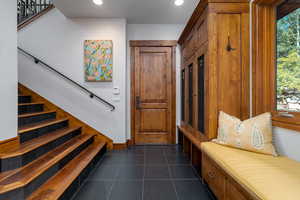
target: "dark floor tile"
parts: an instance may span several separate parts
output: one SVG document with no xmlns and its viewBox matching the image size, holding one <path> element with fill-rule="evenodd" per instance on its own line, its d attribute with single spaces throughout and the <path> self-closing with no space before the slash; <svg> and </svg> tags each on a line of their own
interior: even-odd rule
<svg viewBox="0 0 300 200">
<path fill-rule="evenodd" d="M 200 180 L 195 180 L 193 181 L 174 181 L 176 188 L 177 193 L 179 200 L 200 200 L 198 199 L 205 200 L 211 200 L 211 199 L 205 187 L 201 182 Z"/>
<path fill-rule="evenodd" d="M 176 200 L 177 198 L 173 184 L 171 181 L 153 181 L 145 180 L 144 185 L 144 189 L 143 200 Z"/>
<path fill-rule="evenodd" d="M 142 180 L 144 176 L 144 166 L 138 165 L 122 165 L 120 168 L 119 174 L 118 174 L 117 178 L 120 180 Z"/>
<path fill-rule="evenodd" d="M 105 157 L 104 155 L 102 162 L 100 163 L 109 165 L 114 164 L 120 164 L 124 163 L 126 156 L 127 155 L 106 155 Z"/>
<path fill-rule="evenodd" d="M 131 146 L 128 148 L 129 150 L 138 149 L 145 149 L 145 145 L 134 145 L 136 146 Z"/>
<path fill-rule="evenodd" d="M 125 159 L 123 163 L 127 165 L 143 165 L 145 163 L 145 159 L 143 155 L 135 154 L 128 154 Z"/>
<path fill-rule="evenodd" d="M 166 149 L 172 146 L 164 145 L 149 145 L 145 146 L 146 151 L 147 150 L 158 149 Z"/>
<path fill-rule="evenodd" d="M 166 156 L 166 157 L 168 164 L 172 165 L 177 164 L 190 164 L 190 161 L 187 156 L 183 155 L 168 155 L 170 156 Z"/>
<path fill-rule="evenodd" d="M 74 198 L 73 200 L 107 200 L 111 191 L 112 186 L 113 182 L 111 181 L 87 181 L 81 188 Z"/>
<path fill-rule="evenodd" d="M 139 149 L 130 149 L 128 150 L 128 154 L 132 154 L 143 155 L 145 154 L 145 149 L 139 148 L 141 149 L 137 148 Z"/>
<path fill-rule="evenodd" d="M 111 179 L 116 179 L 118 172 L 120 167 L 117 165 L 112 165 L 100 164 L 90 175 L 88 178 L 88 180 L 94 180 Z"/>
<path fill-rule="evenodd" d="M 145 150 L 145 156 L 164 156 L 164 150 L 162 149 L 149 149 Z"/>
<path fill-rule="evenodd" d="M 119 181 L 114 184 L 109 200 L 142 200 L 143 181 Z"/>
<path fill-rule="evenodd" d="M 108 152 L 107 151 L 106 155 L 119 156 L 127 155 L 129 151 L 127 150 L 112 150 Z"/>
<path fill-rule="evenodd" d="M 175 148 L 167 148 L 169 149 L 164 149 L 164 154 L 167 155 L 185 155 L 182 150 L 179 150 Z"/>
<path fill-rule="evenodd" d="M 146 155 L 145 158 L 145 164 L 148 165 L 167 165 L 167 161 L 165 157 L 160 155 L 150 155 L 152 156 Z"/>
<path fill-rule="evenodd" d="M 183 149 L 183 146 L 181 145 L 176 145 L 172 146 L 172 149 L 176 149 L 177 151 L 181 151 L 182 153 Z"/>
<path fill-rule="evenodd" d="M 198 177 L 195 171 L 192 166 L 188 165 L 181 165 L 176 166 L 169 166 L 171 171 L 171 177 L 174 179 L 197 179 Z"/>
<path fill-rule="evenodd" d="M 169 179 L 170 177 L 169 169 L 168 166 L 146 166 L 145 169 L 145 179 Z"/>
</svg>

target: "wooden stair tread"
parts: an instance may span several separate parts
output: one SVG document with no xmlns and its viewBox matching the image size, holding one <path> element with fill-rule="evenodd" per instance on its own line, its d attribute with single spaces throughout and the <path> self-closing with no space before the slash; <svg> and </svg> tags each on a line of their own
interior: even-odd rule
<svg viewBox="0 0 300 200">
<path fill-rule="evenodd" d="M 46 120 L 48 121 L 40 122 L 36 123 L 23 126 L 20 129 L 19 127 L 18 133 L 20 134 L 30 131 L 40 128 L 46 127 L 54 124 L 62 122 L 68 120 L 68 118 L 62 118 L 63 119 Z"/>
<path fill-rule="evenodd" d="M 42 105 L 45 103 L 43 102 L 33 102 L 29 103 L 19 103 L 18 106 L 22 106 L 31 105 Z"/>
<path fill-rule="evenodd" d="M 82 135 L 82 134 L 73 138 L 67 142 L 62 145 L 57 147 L 39 158 L 23 167 L 13 171 L 9 176 L 5 178 L 0 181 L 0 194 L 22 187 L 26 185 L 36 178 L 41 174 L 51 167 L 57 163 L 67 155 L 81 145 L 93 137 L 95 136 L 87 134 Z"/>
<path fill-rule="evenodd" d="M 80 174 L 91 161 L 97 154 L 106 144 L 103 142 L 96 141 L 84 150 L 72 160 L 54 176 L 45 183 L 37 190 L 28 197 L 27 200 L 55 200 L 59 198 L 64 192 Z"/>
<path fill-rule="evenodd" d="M 12 170 L 3 172 L 0 173 L 0 181 L 8 177 L 17 172 L 18 169 L 16 169 Z"/>
<path fill-rule="evenodd" d="M 12 147 L 13 148 L 6 150 L 8 151 L 1 152 L 0 157 L 2 159 L 18 156 L 28 152 L 39 147 L 65 135 L 77 129 L 82 128 L 78 126 L 79 127 L 75 127 L 71 128 L 69 127 L 57 130 L 58 131 L 51 132 L 39 137 L 33 139 L 23 143 L 18 146 Z"/>
<path fill-rule="evenodd" d="M 51 110 L 49 111 L 37 112 L 25 114 L 18 115 L 19 118 L 24 117 L 28 117 L 40 115 L 45 114 L 57 112 L 55 110 Z"/>
</svg>

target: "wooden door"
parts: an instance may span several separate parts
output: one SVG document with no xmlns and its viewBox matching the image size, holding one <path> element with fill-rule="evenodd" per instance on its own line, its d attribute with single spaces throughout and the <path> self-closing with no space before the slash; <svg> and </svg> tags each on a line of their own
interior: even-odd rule
<svg viewBox="0 0 300 200">
<path fill-rule="evenodd" d="M 134 47 L 132 52 L 133 54 L 132 75 L 131 79 L 132 81 L 132 127 L 134 143 L 137 144 L 167 144 L 174 143 L 175 120 L 173 118 L 176 111 L 173 100 L 175 81 L 173 78 L 173 47 L 154 47 L 140 46 L 138 47 Z"/>
</svg>

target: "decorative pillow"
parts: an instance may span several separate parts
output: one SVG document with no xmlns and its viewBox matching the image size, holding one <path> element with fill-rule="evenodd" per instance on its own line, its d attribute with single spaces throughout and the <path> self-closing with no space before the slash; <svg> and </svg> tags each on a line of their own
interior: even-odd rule
<svg viewBox="0 0 300 200">
<path fill-rule="evenodd" d="M 213 142 L 224 145 L 246 150 L 254 152 L 260 153 L 277 156 L 275 149 L 272 142 L 272 125 L 271 114 L 269 113 L 262 114 L 256 117 L 243 121 L 235 117 L 229 115 L 221 111 L 219 115 L 219 122 L 218 135 L 217 139 L 214 139 Z"/>
</svg>

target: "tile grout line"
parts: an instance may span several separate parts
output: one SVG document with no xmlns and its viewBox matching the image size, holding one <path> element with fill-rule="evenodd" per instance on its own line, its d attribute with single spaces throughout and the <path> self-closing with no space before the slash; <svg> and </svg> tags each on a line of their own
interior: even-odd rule
<svg viewBox="0 0 300 200">
<path fill-rule="evenodd" d="M 116 184 L 118 180 L 117 181 L 120 172 L 121 170 L 121 165 L 117 170 L 116 174 L 113 180 L 112 179 L 112 184 L 110 188 L 107 196 L 107 200 L 109 200 L 111 197 L 113 189 Z M 116 164 L 115 164 L 115 166 L 120 166 Z"/>
<path fill-rule="evenodd" d="M 144 159 L 144 164 L 143 162 L 144 166 L 143 165 L 144 169 L 144 170 L 142 182 L 142 200 L 144 200 L 144 196 L 145 186 L 145 180 L 146 166 L 146 151 L 145 146 L 143 150 L 144 150 L 144 157 L 143 155 Z"/>
<path fill-rule="evenodd" d="M 169 170 L 169 175 L 171 179 L 170 180 L 172 184 L 174 190 L 177 200 L 179 200 L 179 197 L 177 192 L 175 182 L 174 184 L 173 178 L 169 164 L 169 162 L 166 156 L 165 151 L 164 149 L 163 153 L 165 158 L 167 162 L 168 172 Z"/>
</svg>

